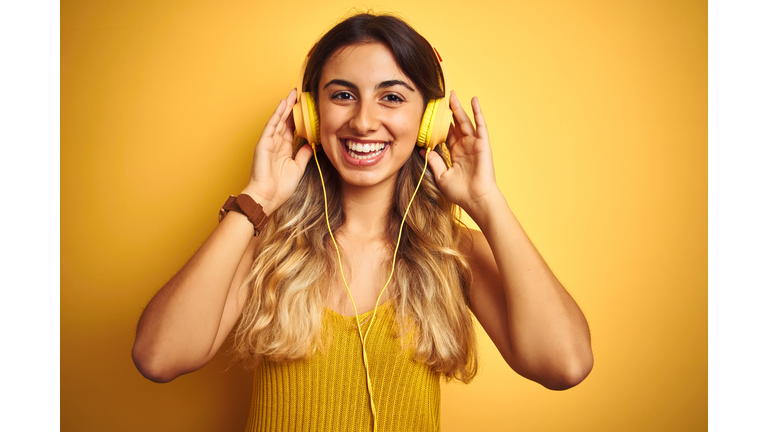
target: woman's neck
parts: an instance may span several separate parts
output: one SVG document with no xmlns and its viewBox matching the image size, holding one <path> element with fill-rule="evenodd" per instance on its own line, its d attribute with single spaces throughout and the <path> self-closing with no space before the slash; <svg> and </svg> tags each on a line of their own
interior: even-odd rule
<svg viewBox="0 0 768 432">
<path fill-rule="evenodd" d="M 367 187 L 357 187 L 342 183 L 341 189 L 346 221 L 342 230 L 350 240 L 355 239 L 373 238 L 384 239 L 388 222 L 388 218 L 392 205 L 393 194 L 395 185 L 393 181 L 388 184 L 383 184 Z"/>
</svg>

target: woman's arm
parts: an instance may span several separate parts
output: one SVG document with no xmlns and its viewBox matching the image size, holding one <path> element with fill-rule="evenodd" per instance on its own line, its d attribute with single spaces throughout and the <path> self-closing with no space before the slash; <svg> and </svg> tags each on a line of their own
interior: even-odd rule
<svg viewBox="0 0 768 432">
<path fill-rule="evenodd" d="M 476 129 L 453 94 L 451 100 L 455 124 L 450 131 L 447 143 L 451 153 L 452 166 L 449 170 L 439 157 L 430 155 L 429 162 L 440 188 L 454 202 L 460 205 L 478 225 L 482 232 L 472 231 L 472 241 L 466 242 L 465 248 L 473 273 L 470 297 L 472 310 L 507 362 L 516 372 L 551 389 L 567 389 L 580 383 L 590 372 L 593 362 L 589 329 L 582 312 L 548 267 L 516 219 L 496 183 L 487 129 L 477 99 L 473 98 L 472 105 L 475 116 Z"/>
<path fill-rule="evenodd" d="M 495 209 L 489 211 L 503 213 L 481 217 L 482 223 L 473 217 L 483 232 L 472 231 L 473 241 L 468 253 L 474 277 L 470 293 L 471 309 L 509 365 L 519 374 L 554 390 L 563 390 L 579 384 L 591 371 L 593 362 L 589 329 L 581 310 L 550 270 L 528 238 L 501 196 L 494 205 Z"/>
<path fill-rule="evenodd" d="M 201 247 L 176 275 L 157 292 L 143 312 L 138 324 L 132 355 L 136 367 L 148 379 L 158 382 L 168 382 L 181 375 L 201 368 L 215 355 L 240 317 L 247 293 L 239 289 L 251 269 L 258 240 L 253 234 L 253 226 L 244 215 L 230 211 Z M 295 90 L 291 90 L 287 99 L 283 99 L 267 123 L 256 146 L 250 182 L 242 193 L 248 194 L 263 207 L 265 213 L 270 216 L 294 191 L 312 153 L 308 146 L 301 149 L 293 158 L 292 147 L 294 127 L 291 112 L 296 96 Z"/>
<path fill-rule="evenodd" d="M 250 270 L 258 237 L 253 237 L 253 226 L 244 215 L 231 211 L 182 269 L 156 293 L 144 310 L 138 324 L 132 355 L 136 367 L 147 378 L 156 382 L 168 382 L 183 374 L 202 368 L 216 354 L 235 324 L 242 310 L 245 292 L 238 289 Z"/>
</svg>

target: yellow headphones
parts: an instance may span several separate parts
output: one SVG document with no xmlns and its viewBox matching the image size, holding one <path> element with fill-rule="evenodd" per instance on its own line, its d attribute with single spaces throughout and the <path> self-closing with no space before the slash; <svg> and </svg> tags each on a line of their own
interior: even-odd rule
<svg viewBox="0 0 768 432">
<path fill-rule="evenodd" d="M 373 326 L 379 302 L 394 273 L 396 257 L 403 229 L 408 212 L 426 171 L 427 165 L 426 156 L 424 168 L 402 219 L 396 245 L 394 251 L 390 275 L 380 293 L 377 299 L 369 325 L 364 336 L 356 306 L 344 274 L 340 252 L 332 232 L 329 220 L 326 189 L 316 152 L 316 145 L 319 141 L 319 119 L 311 92 L 300 92 L 297 97 L 297 101 L 293 108 L 293 115 L 296 134 L 306 139 L 312 147 L 322 186 L 325 206 L 325 216 L 328 230 L 337 254 L 341 276 L 353 306 L 362 347 L 365 370 L 373 421 L 373 432 L 377 431 L 377 412 L 373 397 L 373 386 L 370 377 L 367 354 L 365 349 L 368 333 Z M 452 117 L 452 113 L 449 107 L 450 88 L 448 79 L 443 67 L 443 61 L 437 50 L 433 48 L 443 73 L 445 90 L 444 97 L 430 100 L 427 105 L 421 123 L 416 145 L 426 148 L 427 154 L 438 145 L 442 146 L 444 156 L 447 166 L 451 166 L 449 152 L 445 145 Z M 314 47 L 308 54 L 302 66 L 296 91 L 302 89 L 306 65 Z"/>
<path fill-rule="evenodd" d="M 443 73 L 445 91 L 444 97 L 430 100 L 427 104 L 421 123 L 416 145 L 433 150 L 436 146 L 445 144 L 452 118 L 452 113 L 449 106 L 449 100 L 451 88 L 448 77 L 445 71 L 442 58 L 436 48 L 432 47 Z M 297 101 L 293 108 L 293 116 L 297 135 L 306 139 L 312 145 L 319 143 L 319 136 L 320 124 L 315 102 L 311 92 L 302 92 L 304 75 L 308 60 L 314 48 L 309 52 L 301 68 L 297 89 Z"/>
</svg>

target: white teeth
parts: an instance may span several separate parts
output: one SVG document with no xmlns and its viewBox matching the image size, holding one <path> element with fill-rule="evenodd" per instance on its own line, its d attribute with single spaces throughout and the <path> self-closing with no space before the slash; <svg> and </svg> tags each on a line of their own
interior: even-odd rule
<svg viewBox="0 0 768 432">
<path fill-rule="evenodd" d="M 368 143 L 364 144 L 347 141 L 346 146 L 348 150 L 348 154 L 356 159 L 363 160 L 369 159 L 376 156 L 380 154 L 382 150 L 386 147 L 386 143 Z M 359 153 L 368 153 L 364 155 L 360 155 Z"/>
<path fill-rule="evenodd" d="M 385 147 L 385 143 L 368 143 L 364 144 L 358 143 L 353 143 L 347 140 L 346 147 L 350 150 L 365 153 L 373 152 L 381 150 Z"/>
</svg>

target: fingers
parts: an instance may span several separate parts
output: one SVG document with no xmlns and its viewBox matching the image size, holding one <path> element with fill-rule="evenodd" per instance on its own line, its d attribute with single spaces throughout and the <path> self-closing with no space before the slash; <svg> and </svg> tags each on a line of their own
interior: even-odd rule
<svg viewBox="0 0 768 432">
<path fill-rule="evenodd" d="M 288 117 L 292 116 L 293 108 L 295 104 L 296 100 L 296 90 L 294 87 L 289 93 L 286 99 L 286 108 L 282 114 L 281 118 L 281 122 L 285 122 Z"/>
<path fill-rule="evenodd" d="M 291 144 L 290 148 L 292 148 L 292 145 L 294 137 L 294 121 L 292 116 L 289 116 L 285 122 L 280 123 L 278 130 L 275 131 L 274 142 L 284 144 L 286 143 Z"/>
<path fill-rule="evenodd" d="M 454 128 L 454 123 L 451 123 L 449 127 L 446 143 L 449 149 L 450 149 L 453 145 L 458 139 L 456 136 Z"/>
<path fill-rule="evenodd" d="M 475 120 L 477 136 L 482 139 L 489 140 L 489 137 L 486 123 L 477 97 L 474 97 L 471 102 Z"/>
<path fill-rule="evenodd" d="M 282 99 L 281 102 L 273 115 L 279 115 L 279 119 L 275 127 L 274 133 L 278 135 L 284 135 L 289 129 L 291 134 L 291 140 L 293 131 L 290 127 L 286 127 L 287 120 L 292 120 L 293 107 L 296 100 L 296 90 L 292 89 L 286 99 Z M 286 104 L 282 104 L 284 100 Z M 273 121 L 271 117 L 269 121 Z"/>
<path fill-rule="evenodd" d="M 461 134 L 465 136 L 476 136 L 475 129 L 470 118 L 464 110 L 454 92 L 452 90 L 451 95 L 450 104 L 455 121 Z"/>
<path fill-rule="evenodd" d="M 272 136 L 275 132 L 280 122 L 280 119 L 284 113 L 285 108 L 287 104 L 286 99 L 282 99 L 278 105 L 273 113 L 268 120 L 262 132 L 262 136 Z"/>
<path fill-rule="evenodd" d="M 301 169 L 303 175 L 303 171 L 306 167 L 309 161 L 313 157 L 313 152 L 310 145 L 306 144 L 301 148 L 297 152 L 294 159 L 297 164 Z"/>
<path fill-rule="evenodd" d="M 428 156 L 428 164 L 431 169 L 436 180 L 439 181 L 443 174 L 448 170 L 447 166 L 442 158 L 435 151 L 431 151 Z M 426 155 L 426 150 L 421 150 L 420 153 L 422 157 Z"/>
</svg>

